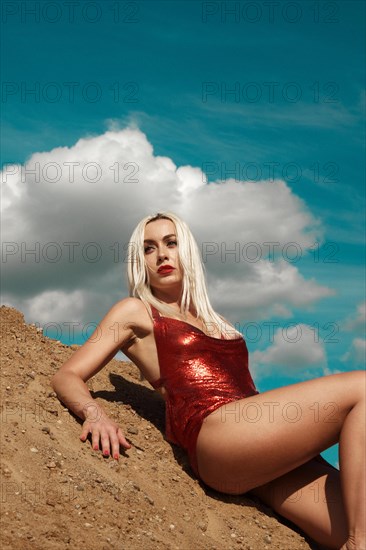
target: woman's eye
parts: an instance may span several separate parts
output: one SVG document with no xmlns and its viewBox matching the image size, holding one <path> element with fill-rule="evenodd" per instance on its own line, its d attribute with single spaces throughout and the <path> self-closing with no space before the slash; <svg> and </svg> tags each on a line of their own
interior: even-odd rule
<svg viewBox="0 0 366 550">
<path fill-rule="evenodd" d="M 146 245 L 144 248 L 144 252 L 147 253 L 149 253 L 154 250 L 154 246 L 152 245 Z M 169 240 L 171 241 L 167 241 L 166 246 L 170 247 L 173 246 L 177 246 L 177 241 L 175 240 Z"/>
</svg>

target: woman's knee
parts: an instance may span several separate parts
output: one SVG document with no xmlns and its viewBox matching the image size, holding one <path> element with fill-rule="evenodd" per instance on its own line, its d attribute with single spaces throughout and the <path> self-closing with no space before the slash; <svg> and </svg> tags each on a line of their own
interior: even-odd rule
<svg viewBox="0 0 366 550">
<path fill-rule="evenodd" d="M 365 400 L 366 394 L 366 371 L 358 370 L 354 370 L 343 374 L 346 381 L 345 391 L 347 391 L 347 386 L 354 396 L 358 396 L 358 400 Z M 347 383 L 347 379 L 349 379 L 349 388 Z"/>
<path fill-rule="evenodd" d="M 350 371 L 336 374 L 329 376 L 329 387 L 334 388 L 334 396 L 338 395 L 338 399 L 347 407 L 351 407 L 360 401 L 365 400 L 366 392 L 366 371 L 359 370 Z M 329 391 L 327 395 L 331 395 Z M 338 401 L 336 397 L 334 401 Z M 336 404 L 340 406 L 340 403 Z"/>
</svg>

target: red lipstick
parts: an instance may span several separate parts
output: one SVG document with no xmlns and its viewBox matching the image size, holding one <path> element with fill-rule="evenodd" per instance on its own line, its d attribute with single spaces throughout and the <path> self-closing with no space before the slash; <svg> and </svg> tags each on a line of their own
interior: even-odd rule
<svg viewBox="0 0 366 550">
<path fill-rule="evenodd" d="M 169 265 L 165 265 L 160 267 L 159 266 L 158 273 L 164 273 L 162 274 L 170 273 L 175 269 L 171 266 Z"/>
</svg>

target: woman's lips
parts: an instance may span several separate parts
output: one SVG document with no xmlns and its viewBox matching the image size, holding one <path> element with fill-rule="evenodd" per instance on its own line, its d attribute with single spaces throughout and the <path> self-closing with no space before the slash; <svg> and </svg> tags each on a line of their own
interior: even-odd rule
<svg viewBox="0 0 366 550">
<path fill-rule="evenodd" d="M 163 266 L 158 269 L 158 273 L 161 274 L 166 274 L 170 273 L 175 269 L 171 266 Z"/>
</svg>

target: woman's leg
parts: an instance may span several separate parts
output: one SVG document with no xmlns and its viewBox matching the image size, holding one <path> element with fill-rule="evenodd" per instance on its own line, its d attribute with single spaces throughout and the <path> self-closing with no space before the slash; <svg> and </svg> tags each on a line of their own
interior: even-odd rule
<svg viewBox="0 0 366 550">
<path fill-rule="evenodd" d="M 297 525 L 314 540 L 328 548 L 338 549 L 346 542 L 348 535 L 348 529 L 341 491 L 339 471 L 335 469 L 325 462 L 321 462 L 316 459 L 312 459 L 301 466 L 262 486 L 254 489 L 249 493 L 257 496 L 274 510 Z"/>
<path fill-rule="evenodd" d="M 345 420 L 340 436 L 339 444 L 339 457 L 344 503 L 350 527 L 350 538 L 348 546 L 344 546 L 344 550 L 348 549 L 366 550 L 366 470 L 365 457 L 366 453 L 365 430 L 366 417 L 365 402 L 365 384 L 362 388 L 364 398 L 362 403 L 352 409 Z"/>
<path fill-rule="evenodd" d="M 273 481 L 304 464 L 324 450 L 339 441 L 340 445 L 340 470 L 343 503 L 347 519 L 348 535 L 356 541 L 356 548 L 364 549 L 365 525 L 365 372 L 356 371 L 319 378 L 262 393 L 224 406 L 208 416 L 203 424 L 197 440 L 197 459 L 200 475 L 203 481 L 213 488 L 226 493 L 239 494 Z M 302 514 L 301 500 L 297 510 Z"/>
</svg>

